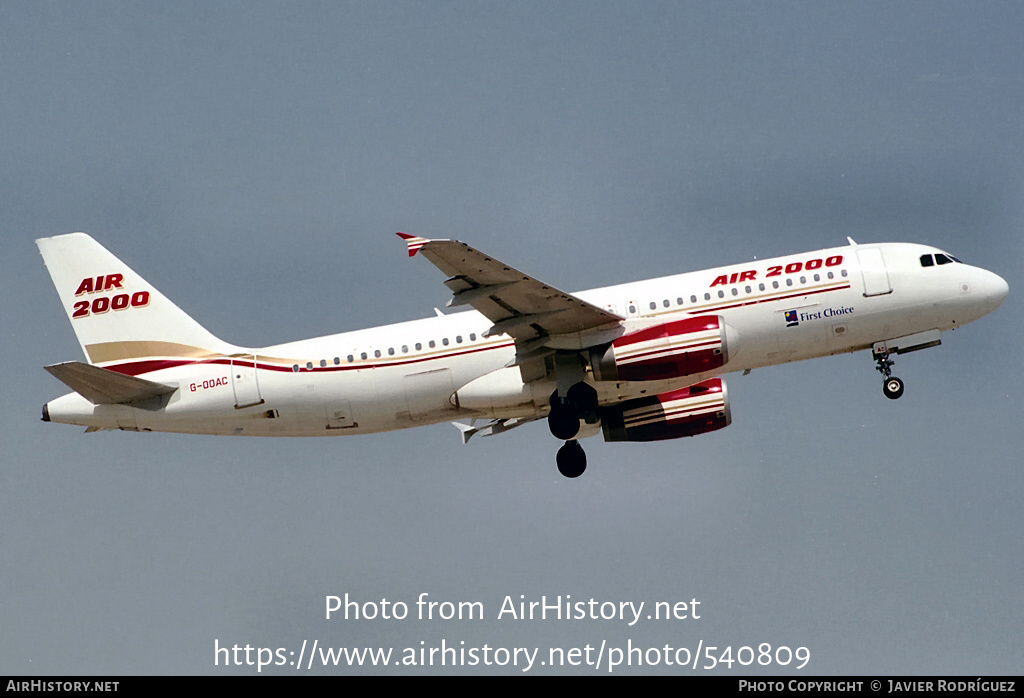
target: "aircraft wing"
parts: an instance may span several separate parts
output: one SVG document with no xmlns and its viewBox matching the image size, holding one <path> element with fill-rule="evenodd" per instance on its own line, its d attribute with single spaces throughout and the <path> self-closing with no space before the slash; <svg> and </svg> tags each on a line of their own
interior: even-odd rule
<svg viewBox="0 0 1024 698">
<path fill-rule="evenodd" d="M 410 257 L 419 252 L 449 277 L 444 283 L 454 294 L 447 306 L 470 305 L 494 323 L 485 335 L 508 334 L 521 346 L 528 342 L 556 335 L 564 335 L 618 324 L 623 318 L 529 276 L 459 241 L 429 239 L 398 233 L 407 243 Z"/>
</svg>

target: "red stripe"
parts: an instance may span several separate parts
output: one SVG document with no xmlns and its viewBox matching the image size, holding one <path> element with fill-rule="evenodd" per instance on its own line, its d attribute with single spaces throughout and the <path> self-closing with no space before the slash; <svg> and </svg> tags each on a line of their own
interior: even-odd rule
<svg viewBox="0 0 1024 698">
<path fill-rule="evenodd" d="M 668 360 L 674 356 L 684 356 L 691 352 L 704 350 L 708 347 L 712 347 L 721 346 L 721 342 L 716 339 L 712 339 L 698 344 L 694 344 L 686 347 L 665 347 L 655 348 L 634 354 L 627 357 L 616 357 L 618 361 L 622 362 L 621 366 L 628 366 L 637 361 L 642 362 L 646 359 L 652 356 L 662 354 L 658 358 Z"/>
<path fill-rule="evenodd" d="M 638 330 L 618 338 L 614 343 L 615 347 L 624 347 L 643 342 L 689 335 L 702 332 L 719 330 L 719 321 L 716 315 L 704 319 L 698 318 L 690 318 L 671 320 L 661 324 Z"/>
<path fill-rule="evenodd" d="M 180 359 L 182 360 L 151 360 L 132 362 L 110 366 L 104 366 L 103 368 L 126 375 L 136 376 L 142 374 L 173 367 L 197 363 L 196 360 Z"/>
<path fill-rule="evenodd" d="M 299 363 L 301 373 L 361 370 L 414 364 L 428 361 L 453 358 L 490 350 L 513 346 L 515 342 L 504 342 L 497 345 L 450 352 L 442 355 L 368 364 L 353 364 L 331 365 L 322 367 L 315 364 L 312 370 Z M 138 375 L 164 369 L 185 365 L 232 365 L 232 360 L 228 358 L 204 359 L 202 360 L 170 359 L 144 360 L 103 367 L 126 375 Z M 236 359 L 233 364 L 265 370 L 292 373 L 292 366 L 263 363 Z"/>
</svg>

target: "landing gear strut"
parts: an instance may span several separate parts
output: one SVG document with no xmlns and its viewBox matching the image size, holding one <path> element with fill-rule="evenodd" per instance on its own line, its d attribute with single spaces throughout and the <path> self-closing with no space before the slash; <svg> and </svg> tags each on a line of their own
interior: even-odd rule
<svg viewBox="0 0 1024 698">
<path fill-rule="evenodd" d="M 877 352 L 873 354 L 877 364 L 876 369 L 884 376 L 883 385 L 883 392 L 886 397 L 894 400 L 899 398 L 904 393 L 904 382 L 899 378 L 891 375 L 894 362 L 890 357 L 889 353 L 883 352 Z"/>
<path fill-rule="evenodd" d="M 558 451 L 556 457 L 557 466 L 560 473 L 567 478 L 576 478 L 583 474 L 586 468 L 586 455 L 583 449 L 576 440 L 568 440 Z"/>
</svg>

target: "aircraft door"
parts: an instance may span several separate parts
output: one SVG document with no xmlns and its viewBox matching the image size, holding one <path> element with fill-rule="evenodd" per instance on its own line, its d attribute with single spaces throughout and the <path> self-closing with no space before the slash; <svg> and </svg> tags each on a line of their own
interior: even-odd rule
<svg viewBox="0 0 1024 698">
<path fill-rule="evenodd" d="M 888 294 L 892 291 L 882 252 L 879 248 L 861 248 L 856 249 L 864 284 L 864 297 Z"/>
<path fill-rule="evenodd" d="M 263 403 L 258 384 L 255 355 L 246 355 L 232 358 L 231 368 L 232 382 L 235 398 L 235 407 L 238 409 Z"/>
</svg>

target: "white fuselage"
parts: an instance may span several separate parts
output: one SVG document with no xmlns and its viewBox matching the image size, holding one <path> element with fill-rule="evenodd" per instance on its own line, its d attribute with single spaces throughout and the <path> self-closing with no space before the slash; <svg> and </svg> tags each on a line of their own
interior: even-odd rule
<svg viewBox="0 0 1024 698">
<path fill-rule="evenodd" d="M 184 359 L 103 362 L 98 365 L 179 388 L 169 396 L 144 405 L 92 404 L 74 392 L 47 404 L 50 420 L 93 427 L 192 433 L 279 436 L 304 436 L 380 432 L 467 417 L 535 417 L 546 413 L 555 384 L 552 378 L 522 384 L 515 360 L 516 349 L 510 336 L 483 337 L 492 323 L 474 310 L 255 349 Z M 892 243 L 841 247 L 596 289 L 574 294 L 586 301 L 625 318 L 620 326 L 604 331 L 605 341 L 664 322 L 701 315 L 721 315 L 730 331 L 729 362 L 714 371 L 658 381 L 597 381 L 588 370 L 586 381 L 596 388 L 602 405 L 680 388 L 715 375 L 867 348 L 876 342 L 917 333 L 955 328 L 993 311 L 1006 295 L 1007 284 L 993 272 L 957 262 L 922 266 L 920 256 L 940 253 L 934 248 L 914 244 Z M 578 338 L 581 347 L 594 345 L 593 336 Z"/>
</svg>

